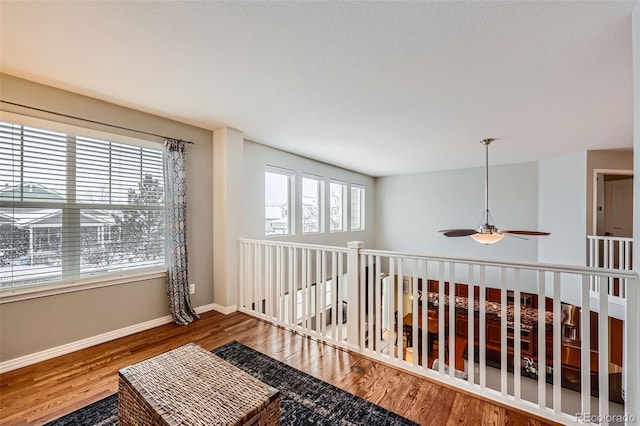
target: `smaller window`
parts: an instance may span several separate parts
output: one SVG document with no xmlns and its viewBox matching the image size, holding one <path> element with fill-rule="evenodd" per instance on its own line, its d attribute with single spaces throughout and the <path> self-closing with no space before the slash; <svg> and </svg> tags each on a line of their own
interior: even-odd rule
<svg viewBox="0 0 640 426">
<path fill-rule="evenodd" d="M 351 230 L 356 231 L 365 230 L 365 188 L 361 186 L 357 185 L 351 185 Z"/>
<path fill-rule="evenodd" d="M 303 233 L 317 233 L 322 232 L 322 208 L 323 182 L 320 178 L 306 177 L 302 177 L 302 229 Z"/>
<path fill-rule="evenodd" d="M 340 182 L 332 181 L 330 184 L 330 231 L 335 232 L 346 231 L 345 221 L 346 215 L 346 206 L 347 184 Z"/>
<path fill-rule="evenodd" d="M 292 207 L 292 173 L 286 170 L 273 168 L 267 168 L 265 171 L 265 235 L 287 235 L 292 234 L 291 205 Z"/>
</svg>

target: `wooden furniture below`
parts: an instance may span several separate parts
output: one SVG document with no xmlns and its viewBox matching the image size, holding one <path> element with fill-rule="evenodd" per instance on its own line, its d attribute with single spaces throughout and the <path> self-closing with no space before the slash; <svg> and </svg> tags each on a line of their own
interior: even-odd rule
<svg viewBox="0 0 640 426">
<path fill-rule="evenodd" d="M 434 349 L 434 343 L 438 342 L 439 338 L 438 328 L 439 329 L 437 316 L 428 315 L 427 322 L 427 354 L 430 355 Z M 407 347 L 413 347 L 413 335 L 412 331 L 413 323 L 413 313 L 408 313 L 403 318 L 403 329 L 407 335 Z M 422 338 L 421 331 L 418 335 L 418 341 L 416 345 L 418 348 L 418 355 L 421 360 L 422 356 Z M 418 314 L 417 324 L 420 331 L 423 324 L 423 315 L 421 309 Z M 445 336 L 449 335 L 448 334 L 448 322 L 445 326 Z M 448 351 L 447 346 L 445 342 L 445 355 Z M 445 341 L 448 342 L 448 338 L 445 337 Z"/>
<path fill-rule="evenodd" d="M 521 358 L 518 362 L 514 360 L 514 340 L 515 336 L 514 299 L 512 292 L 507 292 L 506 322 L 507 326 L 506 346 L 508 371 L 514 372 L 514 363 L 522 374 L 531 377 L 532 373 L 524 367 L 525 357 L 534 364 L 537 376 L 539 319 L 538 310 L 538 294 L 520 293 L 520 322 Z M 502 292 L 495 288 L 486 288 L 485 315 L 485 346 L 487 357 L 487 365 L 500 368 L 501 353 L 504 349 L 502 343 Z M 469 298 L 468 285 L 456 283 L 455 288 L 455 326 L 453 333 L 458 341 L 468 342 L 469 303 L 473 303 L 474 343 L 477 362 L 479 346 L 479 289 L 475 286 L 473 299 Z M 622 351 L 622 321 L 609 317 L 609 343 L 608 347 L 610 366 L 610 400 L 622 403 L 621 391 Z M 561 355 L 562 386 L 580 391 L 581 348 L 579 340 L 567 338 L 562 330 Z M 429 333 L 437 333 L 440 304 L 438 289 L 439 282 L 429 280 L 426 292 L 422 291 L 422 282 L 417 283 L 420 293 L 418 327 L 422 327 L 422 303 L 427 303 Z M 591 311 L 589 324 L 585 324 L 590 333 L 591 383 L 593 396 L 598 394 L 598 313 Z M 550 368 L 553 364 L 553 305 L 551 299 L 546 298 L 544 315 L 545 331 L 545 350 L 548 381 L 551 377 Z M 444 332 L 445 338 L 449 339 L 449 309 L 450 299 L 448 282 L 444 287 L 444 311 L 446 328 Z M 564 306 L 568 307 L 579 313 L 579 307 L 563 304 L 562 328 L 565 329 Z M 405 324 L 412 326 L 412 314 L 407 314 Z M 465 360 L 467 349 L 462 353 Z"/>
<path fill-rule="evenodd" d="M 178 424 L 203 425 L 234 425 L 257 424 L 268 426 L 280 424 L 280 402 L 279 391 L 264 384 L 248 374 L 195 344 L 191 343 L 181 347 L 125 368 L 119 371 L 119 390 L 118 419 L 120 425 L 173 425 Z"/>
</svg>

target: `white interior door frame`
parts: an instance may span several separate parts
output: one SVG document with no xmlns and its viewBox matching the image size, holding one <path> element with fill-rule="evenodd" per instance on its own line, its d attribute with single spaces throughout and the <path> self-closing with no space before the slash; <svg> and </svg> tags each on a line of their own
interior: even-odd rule
<svg viewBox="0 0 640 426">
<path fill-rule="evenodd" d="M 634 170 L 618 169 L 594 169 L 592 178 L 593 180 L 593 186 L 592 184 L 593 192 L 592 205 L 591 207 L 593 212 L 592 217 L 592 235 L 597 235 L 598 208 L 598 183 L 597 178 L 599 174 L 618 175 L 627 175 L 633 177 L 634 173 Z"/>
</svg>

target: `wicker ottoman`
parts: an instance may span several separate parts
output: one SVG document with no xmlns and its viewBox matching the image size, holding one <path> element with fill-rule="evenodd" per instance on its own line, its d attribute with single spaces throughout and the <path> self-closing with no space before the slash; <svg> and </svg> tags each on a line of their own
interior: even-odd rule
<svg viewBox="0 0 640 426">
<path fill-rule="evenodd" d="M 120 425 L 276 425 L 280 424 L 280 402 L 279 391 L 266 385 L 239 369 L 195 344 L 191 343 L 179 348 L 125 368 L 119 371 L 119 394 L 118 417 Z"/>
</svg>

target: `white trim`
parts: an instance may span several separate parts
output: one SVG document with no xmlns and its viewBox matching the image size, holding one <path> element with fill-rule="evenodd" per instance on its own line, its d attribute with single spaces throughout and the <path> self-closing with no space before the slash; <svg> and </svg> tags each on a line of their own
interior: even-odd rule
<svg viewBox="0 0 640 426">
<path fill-rule="evenodd" d="M 225 315 L 227 315 L 237 311 L 238 310 L 237 305 L 233 305 L 225 307 L 225 306 L 220 305 L 213 303 L 215 304 L 207 305 L 205 306 L 212 306 L 212 309 L 216 311 Z"/>
<path fill-rule="evenodd" d="M 0 363 L 0 374 L 30 365 L 76 351 L 123 337 L 153 328 L 173 322 L 173 318 L 169 315 L 163 317 L 151 320 L 101 334 L 66 344 L 31 354 L 16 358 Z"/>
<path fill-rule="evenodd" d="M 85 290 L 129 283 L 146 280 L 160 278 L 166 278 L 167 274 L 166 270 L 163 266 L 161 270 L 157 269 L 135 272 L 131 272 L 100 276 L 48 285 L 2 289 L 0 292 L 0 304 L 8 303 L 36 298 L 56 295 Z"/>
<path fill-rule="evenodd" d="M 218 305 L 214 304 L 208 304 L 206 305 L 201 306 L 194 308 L 194 309 L 197 314 L 200 314 L 214 310 L 217 310 L 214 308 Z"/>
<path fill-rule="evenodd" d="M 153 328 L 172 323 L 174 319 L 169 315 L 163 317 L 136 324 L 66 344 L 6 361 L 0 363 L 0 374 L 30 365 L 83 349 Z M 226 307 L 221 306 L 214 303 L 194 308 L 198 314 L 214 310 L 225 314 L 229 314 L 237 310 L 237 305 Z"/>
<path fill-rule="evenodd" d="M 622 169 L 599 169 L 595 168 L 597 169 L 593 169 L 592 182 L 592 205 L 591 207 L 593 212 L 592 215 L 592 234 L 595 235 L 597 234 L 597 224 L 598 208 L 597 201 L 598 189 L 598 185 L 597 178 L 598 174 L 626 175 L 631 176 L 632 179 L 634 175 L 634 170 Z"/>
</svg>

